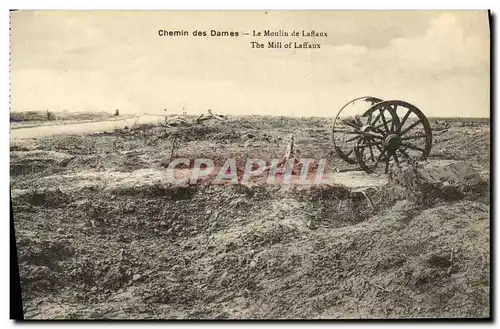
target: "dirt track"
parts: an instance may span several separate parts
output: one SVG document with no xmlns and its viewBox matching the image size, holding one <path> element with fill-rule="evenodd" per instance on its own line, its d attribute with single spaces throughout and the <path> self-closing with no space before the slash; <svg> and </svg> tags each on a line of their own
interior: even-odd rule
<svg viewBox="0 0 500 329">
<path fill-rule="evenodd" d="M 31 318 L 395 318 L 422 317 L 489 317 L 490 252 L 489 229 L 489 186 L 466 190 L 459 199 L 436 198 L 431 204 L 408 199 L 398 186 L 380 186 L 366 190 L 375 207 L 369 207 L 366 200 L 343 186 L 308 187 L 253 185 L 171 187 L 146 174 L 165 168 L 165 158 L 170 154 L 173 135 L 180 136 L 178 156 L 220 159 L 231 156 L 269 159 L 283 155 L 284 135 L 296 132 L 298 156 L 327 159 L 331 169 L 350 169 L 331 152 L 330 131 L 331 119 L 288 119 L 282 123 L 279 118 L 231 118 L 226 122 L 208 122 L 205 126 L 192 128 L 139 127 L 129 131 L 16 139 L 11 140 L 11 186 L 25 316 Z M 432 158 L 465 160 L 489 181 L 489 126 L 455 127 L 435 138 Z"/>
<path fill-rule="evenodd" d="M 109 120 L 105 120 L 96 122 L 75 123 L 61 124 L 32 126 L 26 127 L 18 127 L 15 129 L 11 130 L 11 138 L 19 139 L 22 138 L 36 138 L 54 135 L 69 134 L 78 134 L 108 131 L 112 131 L 116 129 L 122 129 L 125 127 L 130 127 L 136 124 L 143 124 L 156 123 L 164 120 L 164 116 L 150 115 L 145 115 L 140 117 L 129 118 Z"/>
</svg>

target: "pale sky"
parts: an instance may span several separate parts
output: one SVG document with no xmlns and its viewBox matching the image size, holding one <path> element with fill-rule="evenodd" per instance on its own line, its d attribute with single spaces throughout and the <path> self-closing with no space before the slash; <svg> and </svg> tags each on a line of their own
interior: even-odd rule
<svg viewBox="0 0 500 329">
<path fill-rule="evenodd" d="M 189 113 L 203 113 L 210 107 L 214 112 L 228 114 L 260 114 L 310 116 L 334 116 L 342 105 L 353 98 L 369 95 L 384 99 L 401 99 L 415 104 L 428 116 L 489 117 L 490 41 L 487 11 L 287 11 L 222 11 L 216 12 L 152 11 L 20 11 L 11 13 L 11 70 L 12 109 L 17 111 L 43 109 L 78 111 L 113 111 L 116 107 L 123 112 L 148 113 L 160 112 L 181 113 L 183 105 Z M 272 38 L 241 36 L 242 32 L 262 31 L 266 29 L 292 31 L 312 30 L 328 32 L 328 38 Z M 240 37 L 158 37 L 158 29 L 191 31 L 204 30 L 239 31 Z M 322 44 L 321 49 L 252 49 L 249 42 L 253 40 L 265 43 L 269 41 L 308 41 Z"/>
</svg>

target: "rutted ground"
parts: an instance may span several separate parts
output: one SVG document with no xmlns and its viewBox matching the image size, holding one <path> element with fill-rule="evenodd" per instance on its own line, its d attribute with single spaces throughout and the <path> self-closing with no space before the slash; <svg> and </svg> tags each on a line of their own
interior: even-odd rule
<svg viewBox="0 0 500 329">
<path fill-rule="evenodd" d="M 284 138 L 289 133 L 296 133 L 298 157 L 327 158 L 329 170 L 348 168 L 331 151 L 329 130 L 331 120 L 320 119 L 232 118 L 227 122 L 207 122 L 205 126 L 190 128 L 138 127 L 130 130 L 81 136 L 60 136 L 11 141 L 11 186 L 25 316 L 31 318 L 351 318 L 422 317 L 489 317 L 489 188 L 469 189 L 454 200 L 437 199 L 430 204 L 406 199 L 397 186 L 378 187 L 365 191 L 373 206 L 364 195 L 340 186 L 299 187 L 279 185 L 225 186 L 203 185 L 176 187 L 165 185 L 147 174 L 164 168 L 175 136 L 177 157 L 205 157 L 223 161 L 226 157 L 271 159 L 283 156 Z M 465 159 L 488 180 L 489 164 L 489 126 L 455 127 L 435 138 L 434 157 Z"/>
</svg>

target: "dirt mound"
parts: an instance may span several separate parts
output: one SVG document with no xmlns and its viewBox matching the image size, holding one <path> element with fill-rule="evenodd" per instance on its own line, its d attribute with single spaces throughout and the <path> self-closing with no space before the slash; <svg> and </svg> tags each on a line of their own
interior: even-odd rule
<svg viewBox="0 0 500 329">
<path fill-rule="evenodd" d="M 84 136 L 76 135 L 63 135 L 59 136 L 53 136 L 41 138 L 37 141 L 37 145 L 38 149 L 42 150 L 51 151 L 63 151 L 72 155 L 81 154 L 89 154 L 95 152 L 95 141 Z"/>
<path fill-rule="evenodd" d="M 49 151 L 11 151 L 10 154 L 11 159 L 10 168 L 11 175 L 25 175 L 38 172 L 41 172 L 47 169 L 55 167 L 66 167 L 74 157 L 68 154 L 59 152 Z"/>
<path fill-rule="evenodd" d="M 15 204 L 36 206 L 45 207 L 52 207 L 56 208 L 60 207 L 64 207 L 74 199 L 72 195 L 64 192 L 57 188 L 47 188 L 38 190 L 34 189 L 28 190 L 14 191 L 12 198 L 12 202 Z"/>
<path fill-rule="evenodd" d="M 418 203 L 430 205 L 443 200 L 457 201 L 467 197 L 475 199 L 487 197 L 489 189 L 489 183 L 478 174 L 474 169 L 462 162 L 454 162 L 436 163 L 416 164 L 403 164 L 399 166 L 391 166 L 388 178 L 390 183 L 403 186 L 406 190 L 403 196 Z"/>
<path fill-rule="evenodd" d="M 438 135 L 434 137 L 433 149 L 431 153 L 431 158 L 461 160 L 468 161 L 472 160 L 477 161 L 489 167 L 490 151 L 491 147 L 490 142 L 489 125 L 483 125 L 473 129 L 457 128 L 452 128 L 442 135 Z"/>
</svg>

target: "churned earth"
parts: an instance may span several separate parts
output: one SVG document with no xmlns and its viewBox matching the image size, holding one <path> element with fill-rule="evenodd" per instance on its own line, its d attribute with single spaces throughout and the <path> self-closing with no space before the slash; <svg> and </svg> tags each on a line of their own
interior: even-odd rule
<svg viewBox="0 0 500 329">
<path fill-rule="evenodd" d="M 300 158 L 326 159 L 328 172 L 344 174 L 356 169 L 356 165 L 347 165 L 332 152 L 331 133 L 332 120 L 319 118 L 229 117 L 223 121 L 212 120 L 188 127 L 165 127 L 158 124 L 137 124 L 108 131 L 42 136 L 14 136 L 11 140 L 11 196 L 25 317 L 29 319 L 97 319 L 234 318 L 238 319 L 484 317 L 490 317 L 490 211 L 489 182 L 490 134 L 489 123 L 466 126 L 453 125 L 448 131 L 435 133 L 431 160 L 460 160 L 476 170 L 481 178 L 457 187 L 453 197 L 427 190 L 426 195 L 415 197 L 403 186 L 379 183 L 357 189 L 344 183 L 306 186 L 254 182 L 250 184 L 212 184 L 208 182 L 174 187 L 161 178 L 171 158 L 210 158 L 220 167 L 228 157 L 235 157 L 239 169 L 249 157 L 269 160 L 283 157 L 288 134 L 295 135 L 295 155 Z M 354 171 L 351 178 L 371 180 Z"/>
</svg>

